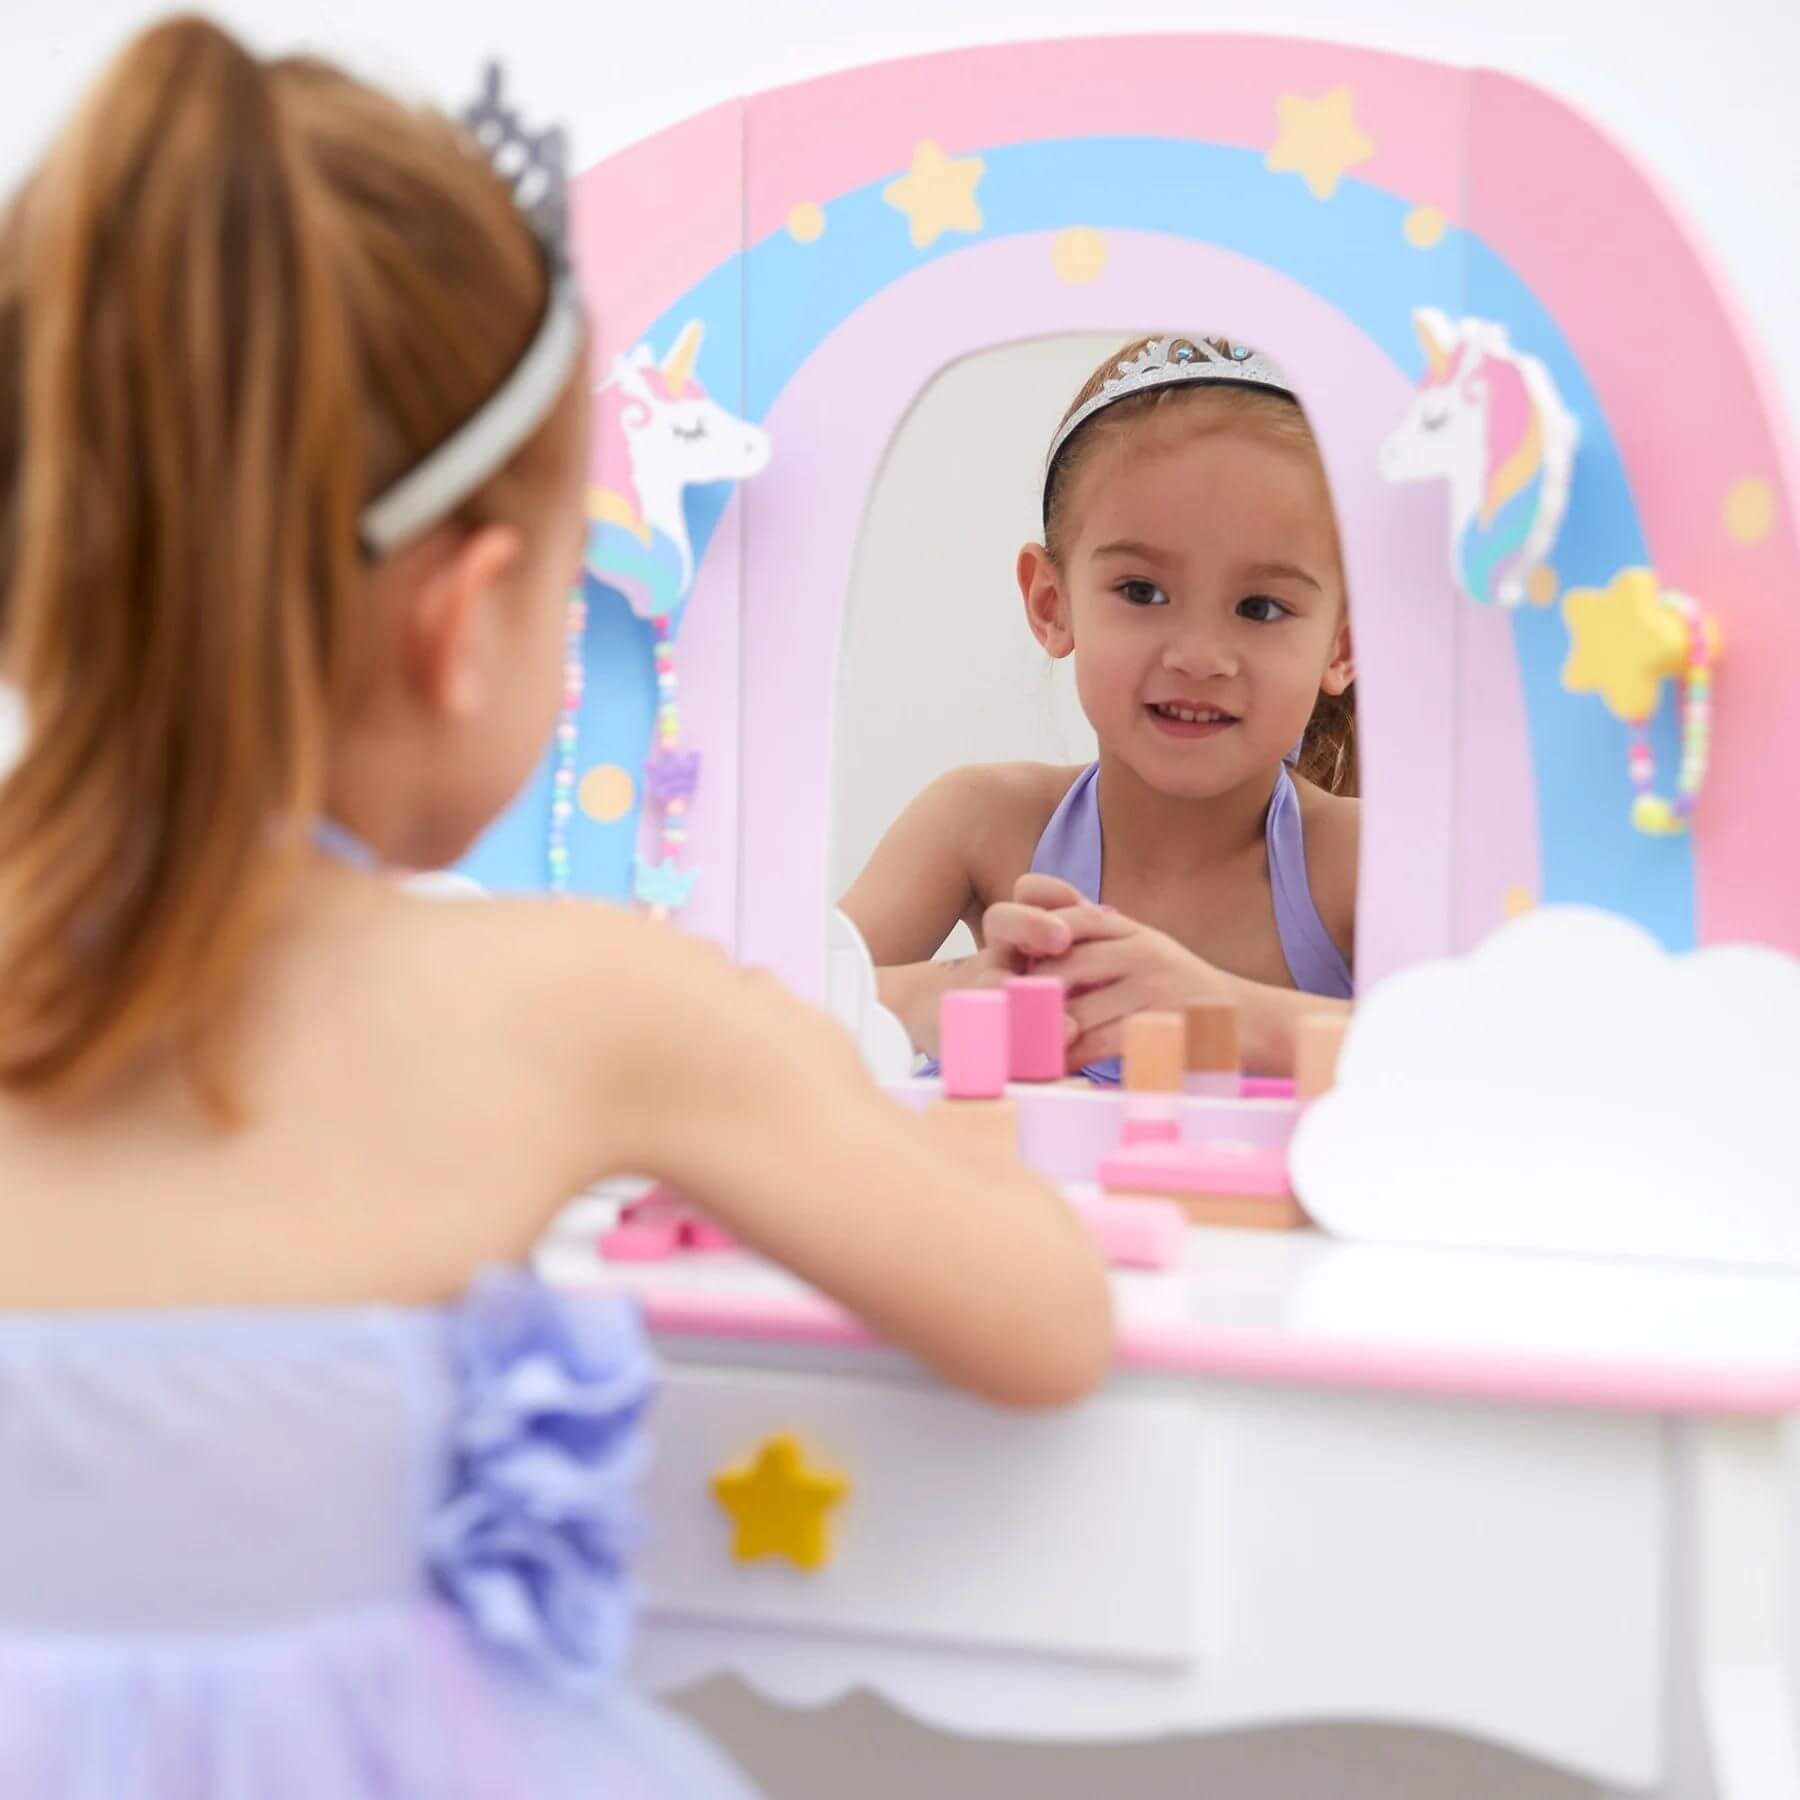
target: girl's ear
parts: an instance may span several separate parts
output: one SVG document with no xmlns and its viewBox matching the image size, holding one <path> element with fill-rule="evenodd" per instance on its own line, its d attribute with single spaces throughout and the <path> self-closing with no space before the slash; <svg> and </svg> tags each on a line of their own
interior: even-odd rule
<svg viewBox="0 0 1800 1800">
<path fill-rule="evenodd" d="M 1039 543 L 1028 543 L 1020 551 L 1017 563 L 1017 578 L 1029 625 L 1036 639 L 1053 659 L 1066 658 L 1075 647 L 1068 606 L 1062 578 L 1046 547 Z"/>
<path fill-rule="evenodd" d="M 495 524 L 481 527 L 461 540 L 451 554 L 418 583 L 403 614 L 404 665 L 416 698 L 427 712 L 440 718 L 465 717 L 480 710 L 489 697 L 496 632 L 495 605 L 524 558 L 521 534 L 511 526 Z"/>
<path fill-rule="evenodd" d="M 1320 688 L 1323 693 L 1336 697 L 1344 693 L 1355 680 L 1355 661 L 1350 627 L 1347 619 L 1339 629 L 1332 645 L 1332 657 L 1321 676 Z"/>
</svg>

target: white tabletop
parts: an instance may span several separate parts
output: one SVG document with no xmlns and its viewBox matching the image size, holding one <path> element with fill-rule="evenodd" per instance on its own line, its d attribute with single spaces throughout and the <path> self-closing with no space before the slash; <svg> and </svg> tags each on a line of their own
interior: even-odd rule
<svg viewBox="0 0 1800 1800">
<path fill-rule="evenodd" d="M 1315 1231 L 1263 1232 L 1194 1228 L 1182 1264 L 1166 1272 L 1114 1271 L 1120 1367 L 1176 1374 L 1426 1392 L 1645 1411 L 1800 1412 L 1800 1276 L 1702 1267 L 1342 1243 Z M 660 1336 L 799 1345 L 867 1344 L 857 1323 L 787 1272 L 745 1253 L 689 1253 L 651 1263 L 606 1263 L 594 1247 L 605 1210 L 590 1204 L 572 1210 L 540 1257 L 543 1274 L 562 1285 L 632 1290 L 642 1298 L 650 1325 Z"/>
</svg>

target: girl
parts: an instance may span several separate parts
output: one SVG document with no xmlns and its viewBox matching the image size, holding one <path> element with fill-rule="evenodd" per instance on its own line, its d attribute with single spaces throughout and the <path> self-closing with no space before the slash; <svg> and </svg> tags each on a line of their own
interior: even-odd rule
<svg viewBox="0 0 1800 1800">
<path fill-rule="evenodd" d="M 1021 549 L 1016 570 L 1029 627 L 1052 657 L 1074 656 L 1078 697 L 1099 741 L 1099 761 L 1085 770 L 1022 764 L 963 768 L 937 780 L 898 819 L 843 902 L 880 969 L 882 996 L 923 1051 L 934 1050 L 938 998 L 947 987 L 992 984 L 1028 965 L 1069 984 L 1069 1063 L 1097 1080 L 1115 1079 L 1123 1020 L 1133 1012 L 1222 996 L 1240 1003 L 1247 1067 L 1270 1074 L 1291 1070 L 1295 1019 L 1349 999 L 1357 834 L 1351 640 L 1332 507 L 1318 450 L 1294 394 L 1268 359 L 1220 339 L 1141 338 L 1098 367 L 1068 409 L 1046 461 L 1042 539 Z M 957 964 L 928 961 L 959 918 L 974 931 L 980 953 Z"/>
<path fill-rule="evenodd" d="M 955 1382 L 1007 1404 L 1067 1401 L 1099 1378 L 1110 1350 L 1104 1272 L 1066 1207 L 1022 1167 L 971 1167 L 877 1094 L 840 1029 L 694 940 L 597 905 L 416 900 L 382 871 L 454 860 L 535 766 L 558 708 L 563 602 L 582 555 L 586 380 L 582 311 L 562 261 L 556 139 L 526 135 L 490 88 L 473 137 L 310 61 L 259 62 L 211 25 L 181 20 L 150 31 L 111 69 L 28 181 L 0 236 L 0 667 L 24 699 L 25 739 L 0 809 L 0 1786 L 46 1799 L 729 1794 L 737 1785 L 697 1741 L 610 1687 L 624 1641 L 622 1493 L 640 1456 L 647 1352 L 624 1302 L 558 1303 L 517 1270 L 564 1200 L 613 1170 L 663 1177 Z M 528 165 L 517 200 L 479 150 L 494 143 Z"/>
</svg>

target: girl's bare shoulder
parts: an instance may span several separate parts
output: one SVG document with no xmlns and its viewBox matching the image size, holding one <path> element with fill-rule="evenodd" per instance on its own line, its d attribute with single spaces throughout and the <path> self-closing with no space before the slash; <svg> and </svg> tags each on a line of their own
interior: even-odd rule
<svg viewBox="0 0 1800 1800">
<path fill-rule="evenodd" d="M 976 896 L 984 903 L 1009 894 L 1014 881 L 1030 864 L 1036 845 L 1056 808 L 1082 771 L 1081 767 L 1019 762 L 969 765 L 950 772 L 935 784 L 944 832 L 960 845 Z"/>
</svg>

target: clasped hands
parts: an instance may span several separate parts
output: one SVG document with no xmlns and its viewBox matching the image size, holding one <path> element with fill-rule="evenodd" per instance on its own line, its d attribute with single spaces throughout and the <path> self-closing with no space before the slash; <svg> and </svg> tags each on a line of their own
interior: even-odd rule
<svg viewBox="0 0 1800 1800">
<path fill-rule="evenodd" d="M 995 984 L 1013 975 L 1033 974 L 1060 979 L 1066 987 L 1067 1066 L 1076 1069 L 1121 1053 L 1124 1020 L 1146 1010 L 1176 1010 L 1203 999 L 1236 998 L 1235 981 L 1161 931 L 1141 924 L 1113 908 L 1088 901 L 1066 881 L 1031 872 L 1016 881 L 1011 899 L 989 905 L 982 915 L 983 949 L 966 969 L 973 985 Z"/>
</svg>

